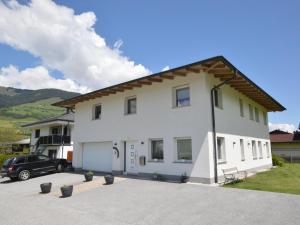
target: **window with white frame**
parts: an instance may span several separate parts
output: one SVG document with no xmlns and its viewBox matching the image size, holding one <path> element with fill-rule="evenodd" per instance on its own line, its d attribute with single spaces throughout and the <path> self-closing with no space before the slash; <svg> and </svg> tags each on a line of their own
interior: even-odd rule
<svg viewBox="0 0 300 225">
<path fill-rule="evenodd" d="M 261 141 L 258 141 L 259 157 L 261 160 L 263 158 L 263 154 L 262 145 Z"/>
<path fill-rule="evenodd" d="M 244 144 L 244 140 L 242 139 L 240 139 L 240 145 L 241 157 L 241 161 L 245 161 L 245 153 Z"/>
<path fill-rule="evenodd" d="M 240 115 L 242 117 L 244 117 L 244 107 L 243 100 L 241 99 L 239 99 Z"/>
<path fill-rule="evenodd" d="M 259 123 L 260 121 L 259 115 L 259 111 L 258 108 L 255 107 L 255 121 Z"/>
<path fill-rule="evenodd" d="M 93 120 L 97 120 L 102 118 L 101 117 L 102 108 L 101 104 L 97 104 L 99 105 L 94 105 L 93 108 Z"/>
<path fill-rule="evenodd" d="M 250 103 L 249 106 L 249 114 L 250 120 L 254 120 L 254 116 L 253 107 Z"/>
<path fill-rule="evenodd" d="M 186 86 L 177 87 L 173 89 L 173 107 L 180 107 L 189 106 L 190 104 L 190 90 L 189 86 L 185 85 Z"/>
<path fill-rule="evenodd" d="M 267 112 L 263 112 L 263 115 L 264 125 L 267 125 L 268 121 L 267 120 Z"/>
<path fill-rule="evenodd" d="M 136 114 L 137 110 L 137 98 L 135 97 L 129 97 L 125 99 L 125 114 L 128 115 L 132 114 Z"/>
<path fill-rule="evenodd" d="M 226 162 L 225 146 L 225 138 L 223 137 L 217 137 L 217 153 L 218 163 L 222 163 Z"/>
<path fill-rule="evenodd" d="M 270 155 L 269 143 L 267 142 L 265 143 L 266 149 L 267 158 L 270 158 L 271 153 Z"/>
<path fill-rule="evenodd" d="M 164 159 L 163 146 L 163 140 L 161 139 L 150 140 L 151 146 L 151 159 L 155 161 L 158 160 L 162 161 Z"/>
<path fill-rule="evenodd" d="M 214 100 L 215 107 L 217 107 L 221 109 L 223 108 L 222 96 L 222 92 L 221 89 L 217 88 L 216 90 L 215 88 L 213 92 Z"/>
<path fill-rule="evenodd" d="M 192 143 L 191 138 L 177 138 L 174 140 L 176 140 L 177 158 L 177 160 L 182 161 L 191 161 L 192 159 Z"/>
<path fill-rule="evenodd" d="M 253 140 L 252 143 L 252 151 L 253 159 L 256 160 L 257 158 L 257 152 L 256 141 Z"/>
</svg>

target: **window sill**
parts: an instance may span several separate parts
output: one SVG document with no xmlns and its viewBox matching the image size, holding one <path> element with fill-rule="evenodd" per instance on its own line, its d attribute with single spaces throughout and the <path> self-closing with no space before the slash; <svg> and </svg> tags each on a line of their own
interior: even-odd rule
<svg viewBox="0 0 300 225">
<path fill-rule="evenodd" d="M 261 157 L 258 159 L 263 159 L 263 157 Z"/>
<path fill-rule="evenodd" d="M 253 158 L 253 160 L 257 160 L 257 158 Z"/>
<path fill-rule="evenodd" d="M 192 160 L 183 160 L 185 161 L 181 160 L 177 160 L 172 163 L 175 163 L 188 164 L 192 164 L 193 163 Z"/>
<path fill-rule="evenodd" d="M 244 162 L 246 160 L 244 159 L 240 161 Z"/>
<path fill-rule="evenodd" d="M 190 104 L 183 106 L 174 106 L 171 108 L 176 109 L 182 108 L 189 107 L 192 105 Z"/>
<path fill-rule="evenodd" d="M 226 164 L 228 162 L 224 161 L 219 161 L 218 164 Z"/>
<path fill-rule="evenodd" d="M 164 163 L 164 160 L 148 160 L 147 162 L 153 163 L 151 162 L 158 163 Z"/>
<path fill-rule="evenodd" d="M 134 113 L 126 114 L 125 112 L 124 116 L 128 116 L 135 115 L 138 113 Z"/>
</svg>

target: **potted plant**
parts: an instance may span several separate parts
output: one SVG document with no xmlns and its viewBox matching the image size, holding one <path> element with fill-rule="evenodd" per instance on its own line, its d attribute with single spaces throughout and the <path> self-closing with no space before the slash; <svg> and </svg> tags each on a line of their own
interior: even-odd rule
<svg viewBox="0 0 300 225">
<path fill-rule="evenodd" d="M 91 171 L 88 172 L 84 174 L 86 182 L 88 182 L 93 180 L 93 175 L 95 174 Z"/>
<path fill-rule="evenodd" d="M 44 193 L 50 193 L 52 185 L 52 183 L 50 182 L 48 183 L 44 183 L 40 184 L 41 192 L 42 193 L 46 194 Z"/>
<path fill-rule="evenodd" d="M 186 174 L 185 172 L 184 174 L 182 174 L 180 179 L 181 183 L 187 183 L 189 179 L 187 175 Z"/>
<path fill-rule="evenodd" d="M 106 175 L 104 176 L 106 184 L 109 185 L 114 183 L 114 176 L 110 174 L 108 175 Z"/>
<path fill-rule="evenodd" d="M 63 197 L 68 197 L 72 196 L 73 189 L 73 185 L 65 185 L 61 187 L 62 198 Z"/>
</svg>

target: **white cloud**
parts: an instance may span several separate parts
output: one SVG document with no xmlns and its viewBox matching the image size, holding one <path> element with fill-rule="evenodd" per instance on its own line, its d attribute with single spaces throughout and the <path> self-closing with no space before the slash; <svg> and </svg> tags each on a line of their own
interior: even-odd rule
<svg viewBox="0 0 300 225">
<path fill-rule="evenodd" d="M 166 71 L 170 69 L 170 67 L 168 66 L 167 66 L 163 67 L 164 68 L 160 71 Z"/>
<path fill-rule="evenodd" d="M 279 129 L 280 130 L 292 133 L 292 132 L 296 130 L 296 129 L 295 125 L 291 124 L 275 124 L 269 123 L 269 130 L 271 131 Z"/>
<path fill-rule="evenodd" d="M 72 91 L 77 92 L 85 92 L 90 91 L 84 87 L 77 84 L 73 81 L 69 79 L 55 79 L 54 77 L 50 76 L 48 71 L 45 67 L 41 66 L 26 69 L 21 71 L 13 65 L 6 67 L 0 69 L 0 84 L 4 86 L 13 87 L 24 89 L 31 89 L 36 90 L 34 89 L 49 88 L 54 88 Z"/>
<path fill-rule="evenodd" d="M 136 63 L 123 55 L 120 49 L 124 41 L 119 40 L 115 43 L 113 48 L 110 48 L 102 37 L 96 33 L 93 27 L 96 21 L 96 15 L 92 12 L 86 12 L 76 15 L 73 9 L 59 5 L 49 0 L 34 0 L 27 5 L 21 5 L 16 1 L 0 2 L 0 42 L 20 50 L 26 51 L 37 57 L 40 57 L 42 64 L 45 68 L 60 70 L 64 75 L 64 79 L 78 83 L 91 89 L 95 89 L 110 85 L 149 74 L 151 72 L 140 64 Z"/>
</svg>

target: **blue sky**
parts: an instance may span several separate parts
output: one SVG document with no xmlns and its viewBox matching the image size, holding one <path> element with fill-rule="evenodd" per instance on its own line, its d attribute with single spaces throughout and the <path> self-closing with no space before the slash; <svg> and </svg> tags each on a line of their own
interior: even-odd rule
<svg viewBox="0 0 300 225">
<path fill-rule="evenodd" d="M 97 19 L 94 26 L 95 32 L 104 39 L 108 47 L 113 48 L 115 42 L 119 40 L 123 42 L 120 49 L 122 55 L 153 72 L 159 71 L 166 66 L 172 68 L 217 55 L 223 55 L 251 79 L 287 108 L 287 111 L 280 113 L 271 113 L 269 121 L 273 123 L 285 123 L 297 125 L 299 121 L 300 106 L 297 101 L 297 95 L 300 78 L 298 71 L 300 44 L 300 1 L 181 1 L 160 1 L 156 0 L 150 1 L 137 0 L 125 1 L 99 1 L 95 0 L 79 1 L 70 1 L 58 0 L 56 4 L 66 6 L 73 9 L 76 15 L 90 11 L 94 12 Z M 2 43 L 0 47 L 0 68 L 14 65 L 20 70 L 45 64 L 45 60 L 38 54 L 34 54 L 29 50 L 16 50 L 13 46 Z M 66 77 L 64 72 L 48 63 L 49 74 L 58 79 Z M 21 1 L 23 5 L 28 1 Z"/>
</svg>

